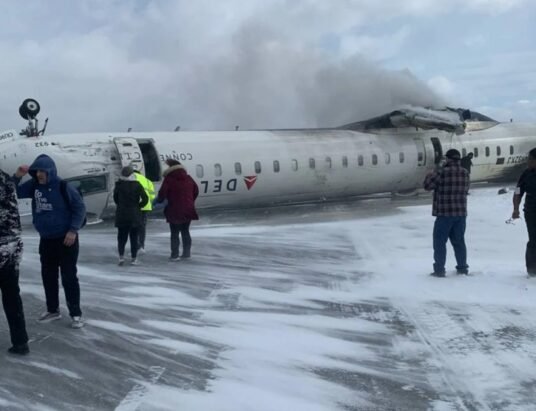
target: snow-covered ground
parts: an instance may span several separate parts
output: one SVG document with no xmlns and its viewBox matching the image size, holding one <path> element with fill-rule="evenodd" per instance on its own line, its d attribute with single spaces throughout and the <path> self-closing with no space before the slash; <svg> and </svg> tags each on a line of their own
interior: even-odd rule
<svg viewBox="0 0 536 411">
<path fill-rule="evenodd" d="M 468 257 L 472 276 L 454 275 L 453 253 L 449 247 L 447 279 L 429 277 L 432 267 L 431 237 L 433 222 L 429 197 L 396 201 L 382 199 L 343 204 L 294 207 L 206 216 L 193 230 L 193 260 L 170 264 L 167 226 L 160 220 L 150 220 L 147 251 L 140 266 L 116 267 L 115 228 L 105 224 L 83 229 L 79 271 L 86 328 L 71 330 L 64 305 L 62 320 L 42 326 L 34 321 L 44 307 L 36 247 L 39 240 L 31 228 L 26 228 L 24 260 L 21 271 L 21 286 L 31 344 L 31 355 L 21 358 L 1 355 L 0 409 L 5 410 L 292 410 L 536 410 L 536 279 L 527 279 L 524 270 L 524 249 L 527 237 L 524 221 L 505 225 L 511 211 L 511 194 L 498 197 L 496 187 L 475 188 L 469 198 Z M 4 318 L 0 321 L 5 348 L 10 344 Z"/>
</svg>

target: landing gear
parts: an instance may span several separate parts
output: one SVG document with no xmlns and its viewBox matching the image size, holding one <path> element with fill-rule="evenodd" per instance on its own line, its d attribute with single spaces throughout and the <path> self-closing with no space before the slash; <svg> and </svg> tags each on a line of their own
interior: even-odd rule
<svg viewBox="0 0 536 411">
<path fill-rule="evenodd" d="M 36 118 L 40 111 L 40 105 L 35 99 L 27 98 L 23 102 L 19 108 L 19 113 L 21 117 L 28 121 L 28 126 L 19 133 L 28 137 L 36 137 L 44 134 L 48 121 L 48 117 L 45 121 L 45 124 L 42 130 L 38 130 L 38 122 L 37 118 Z"/>
<path fill-rule="evenodd" d="M 40 111 L 40 106 L 38 102 L 34 99 L 28 98 L 29 99 L 25 99 L 19 108 L 19 114 L 26 120 L 28 120 L 35 119 L 37 115 Z"/>
</svg>

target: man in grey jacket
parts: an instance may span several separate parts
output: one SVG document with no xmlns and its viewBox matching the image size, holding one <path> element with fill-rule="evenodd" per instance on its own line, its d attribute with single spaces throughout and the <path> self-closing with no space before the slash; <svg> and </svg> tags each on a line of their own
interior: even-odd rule
<svg viewBox="0 0 536 411">
<path fill-rule="evenodd" d="M 16 189 L 14 184 L 6 173 L 0 170 L 0 286 L 3 306 L 9 327 L 12 345 L 8 350 L 11 354 L 25 355 L 29 353 L 28 342 L 22 303 L 19 286 L 19 265 L 23 249 L 20 220 L 17 204 Z"/>
</svg>

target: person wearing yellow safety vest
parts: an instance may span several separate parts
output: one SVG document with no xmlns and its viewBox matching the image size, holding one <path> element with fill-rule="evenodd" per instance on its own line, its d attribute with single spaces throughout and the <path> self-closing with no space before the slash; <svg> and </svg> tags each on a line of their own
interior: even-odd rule
<svg viewBox="0 0 536 411">
<path fill-rule="evenodd" d="M 142 224 L 139 230 L 139 237 L 138 242 L 139 248 L 139 252 L 143 254 L 144 253 L 146 232 L 147 216 L 152 210 L 152 203 L 155 197 L 155 192 L 153 183 L 143 175 L 137 170 L 134 170 L 134 174 L 136 179 L 142 186 L 149 199 L 149 200 L 145 206 L 141 208 L 142 214 Z"/>
</svg>

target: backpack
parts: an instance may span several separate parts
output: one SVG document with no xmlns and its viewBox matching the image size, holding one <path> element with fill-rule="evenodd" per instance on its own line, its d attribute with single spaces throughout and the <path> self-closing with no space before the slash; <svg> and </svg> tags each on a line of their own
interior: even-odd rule
<svg viewBox="0 0 536 411">
<path fill-rule="evenodd" d="M 72 212 L 70 200 L 67 191 L 67 185 L 68 183 L 64 180 L 60 180 L 60 192 L 64 201 L 64 202 Z M 82 223 L 80 228 L 82 228 L 86 225 L 87 221 L 87 215 L 85 215 Z M 32 200 L 32 211 L 35 210 L 35 198 L 33 195 Z M 83 201 L 83 195 L 79 188 L 76 188 L 80 195 Z M 34 180 L 33 192 L 37 189 L 37 185 Z"/>
</svg>

